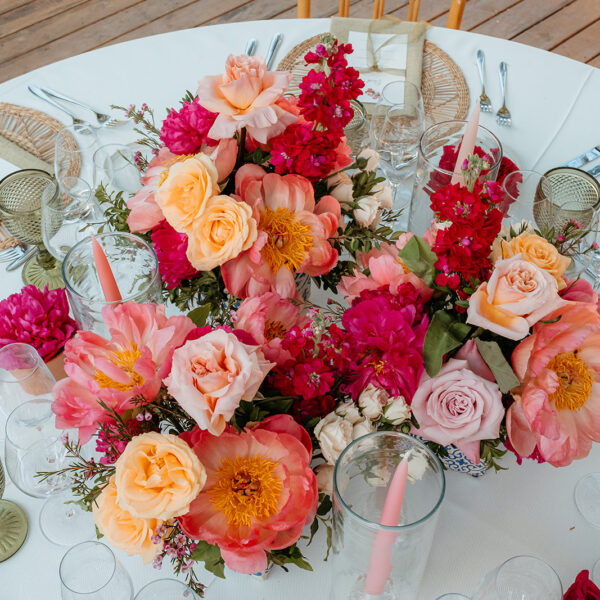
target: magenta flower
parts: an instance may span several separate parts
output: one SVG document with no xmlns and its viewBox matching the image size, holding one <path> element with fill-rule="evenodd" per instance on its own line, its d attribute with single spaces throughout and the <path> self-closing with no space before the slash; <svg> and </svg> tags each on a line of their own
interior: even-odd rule
<svg viewBox="0 0 600 600">
<path fill-rule="evenodd" d="M 162 125 L 160 137 L 170 151 L 176 154 L 194 154 L 200 151 L 201 146 L 205 143 L 216 145 L 217 141 L 209 138 L 208 133 L 217 117 L 217 113 L 211 112 L 199 104 L 197 97 L 191 102 L 183 102 L 182 107 L 179 111 L 171 110 Z"/>
<path fill-rule="evenodd" d="M 76 332 L 77 326 L 74 320 L 69 317 L 69 307 L 65 291 L 61 289 L 48 290 L 47 285 L 44 291 L 40 290 L 32 284 L 23 288 L 20 293 L 13 294 L 0 302 L 0 347 L 13 342 L 27 343 L 35 347 L 43 359 L 47 360 L 53 357 L 61 351 L 66 343 Z"/>
</svg>

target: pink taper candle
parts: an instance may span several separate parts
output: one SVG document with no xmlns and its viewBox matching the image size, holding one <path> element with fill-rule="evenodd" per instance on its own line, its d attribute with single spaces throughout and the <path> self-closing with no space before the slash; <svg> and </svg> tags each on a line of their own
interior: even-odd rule
<svg viewBox="0 0 600 600">
<path fill-rule="evenodd" d="M 96 268 L 105 299 L 108 302 L 122 301 L 119 289 L 106 256 L 102 248 L 96 239 L 94 235 L 91 235 L 92 243 L 93 255 Z"/>
<path fill-rule="evenodd" d="M 397 533 L 393 531 L 380 531 L 376 533 L 371 554 L 365 585 L 365 593 L 376 596 L 383 593 L 385 584 L 391 573 L 392 567 L 391 557 L 392 549 Z M 398 465 L 390 483 L 379 523 L 386 526 L 397 526 L 399 520 L 408 477 L 408 466 L 409 450 Z"/>
<path fill-rule="evenodd" d="M 454 173 L 452 177 L 451 184 L 459 183 L 464 184 L 462 173 L 462 167 L 463 163 L 474 150 L 476 141 L 480 115 L 480 103 L 477 101 L 468 121 L 465 130 L 454 169 Z"/>
</svg>

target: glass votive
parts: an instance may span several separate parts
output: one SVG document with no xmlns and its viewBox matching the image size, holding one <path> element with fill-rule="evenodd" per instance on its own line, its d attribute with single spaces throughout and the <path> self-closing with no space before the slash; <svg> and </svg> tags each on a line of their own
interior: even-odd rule
<svg viewBox="0 0 600 600">
<path fill-rule="evenodd" d="M 96 177 L 95 181 L 98 186 L 101 182 L 105 187 L 110 186 L 118 191 L 123 191 L 134 194 L 141 188 L 140 173 L 136 166 L 134 159 L 134 151 L 130 146 L 114 143 L 101 146 L 93 155 L 93 160 Z"/>
<path fill-rule="evenodd" d="M 508 217 L 508 224 L 515 226 L 524 220 L 531 224 L 541 228 L 549 225 L 553 218 L 552 187 L 550 181 L 538 172 L 529 170 L 517 170 L 507 174 L 502 183 L 503 200 L 501 206 L 503 214 Z"/>
<path fill-rule="evenodd" d="M 131 600 L 133 596 L 133 585 L 129 575 L 116 558 L 109 547 L 99 542 L 89 541 L 72 546 L 64 555 L 60 563 L 59 572 L 61 584 L 61 600 L 82 600 L 86 599 L 103 600 Z"/>
<path fill-rule="evenodd" d="M 512 600 L 516 598 L 520 600 L 562 600 L 563 596 L 562 586 L 558 576 L 551 566 L 540 559 L 532 556 L 516 556 L 507 560 L 497 568 L 485 576 L 472 596 L 472 600 Z"/>
<path fill-rule="evenodd" d="M 161 579 L 150 583 L 143 587 L 135 596 L 135 600 L 197 600 L 198 596 L 187 586 L 183 583 L 175 579 Z"/>
<path fill-rule="evenodd" d="M 353 110 L 353 116 L 351 120 L 344 129 L 344 133 L 348 144 L 352 150 L 352 154 L 356 156 L 360 153 L 367 134 L 367 120 L 366 111 L 363 105 L 357 100 L 351 100 L 350 104 Z"/>
<path fill-rule="evenodd" d="M 131 301 L 138 303 L 161 303 L 161 282 L 158 270 L 158 263 L 155 252 L 147 243 L 137 236 L 126 233 L 109 232 L 96 235 L 96 239 L 104 251 L 116 281 L 122 300 L 107 302 L 104 296 L 94 261 L 91 236 L 86 237 L 73 246 L 64 259 L 62 269 L 63 276 L 71 309 L 80 329 L 92 331 L 101 335 L 109 333 L 102 318 L 102 309 L 106 306 Z"/>
<path fill-rule="evenodd" d="M 451 183 L 454 170 L 456 157 L 467 125 L 467 121 L 446 121 L 433 125 L 425 130 L 418 145 L 418 152 L 416 174 L 411 203 L 409 222 L 409 231 L 422 236 L 431 224 L 433 214 L 430 207 L 430 196 L 443 187 Z M 496 136 L 491 131 L 479 125 L 475 145 L 483 150 L 490 164 L 489 170 L 480 175 L 480 181 L 489 180 L 496 180 L 503 154 L 502 145 Z"/>
<path fill-rule="evenodd" d="M 333 576 L 330 597 L 334 600 L 365 600 L 376 597 L 392 600 L 398 598 L 409 600 L 416 598 L 427 560 L 445 488 L 443 468 L 439 460 L 427 446 L 413 437 L 395 432 L 376 432 L 359 438 L 350 444 L 339 457 L 334 473 L 333 528 Z M 408 478 L 398 525 L 392 527 L 379 524 L 389 485 L 399 463 L 409 451 L 408 466 Z M 367 594 L 365 588 L 372 561 L 384 561 L 391 566 L 377 577 L 377 583 L 373 585 L 373 570 L 370 574 L 369 592 L 378 587 L 383 591 L 377 596 Z"/>
<path fill-rule="evenodd" d="M 16 342 L 5 345 L 0 350 L 0 408 L 6 417 L 18 406 L 24 402 L 43 395 L 50 395 L 56 381 L 36 349 L 28 344 Z"/>
</svg>

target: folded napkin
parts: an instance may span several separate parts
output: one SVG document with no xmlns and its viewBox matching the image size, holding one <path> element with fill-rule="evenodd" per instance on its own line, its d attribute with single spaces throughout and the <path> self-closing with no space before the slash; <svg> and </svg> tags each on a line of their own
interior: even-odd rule
<svg viewBox="0 0 600 600">
<path fill-rule="evenodd" d="M 21 169 L 39 169 L 47 172 L 53 174 L 53 168 L 45 162 L 6 138 L 0 135 L 0 158 L 1 158 Z"/>
</svg>

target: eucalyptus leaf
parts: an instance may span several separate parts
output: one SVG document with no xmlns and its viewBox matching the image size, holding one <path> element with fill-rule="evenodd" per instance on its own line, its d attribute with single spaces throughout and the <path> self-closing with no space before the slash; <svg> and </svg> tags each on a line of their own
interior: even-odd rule
<svg viewBox="0 0 600 600">
<path fill-rule="evenodd" d="M 434 264 L 437 260 L 437 257 L 428 244 L 421 238 L 417 236 L 412 236 L 406 245 L 400 250 L 399 255 L 402 261 L 407 268 L 416 275 L 423 280 L 428 287 L 432 287 L 434 283 L 436 272 Z"/>
<path fill-rule="evenodd" d="M 475 340 L 481 356 L 492 372 L 502 393 L 507 393 L 512 389 L 520 385 L 520 381 L 515 374 L 512 368 L 504 356 L 498 344 L 493 341 L 486 341 L 476 338 Z"/>
<path fill-rule="evenodd" d="M 444 355 L 453 350 L 461 346 L 471 331 L 471 327 L 468 325 L 459 321 L 449 313 L 443 310 L 439 310 L 434 313 L 425 336 L 423 348 L 424 362 L 425 368 L 429 376 L 434 377 L 439 371 L 442 365 Z"/>
</svg>

